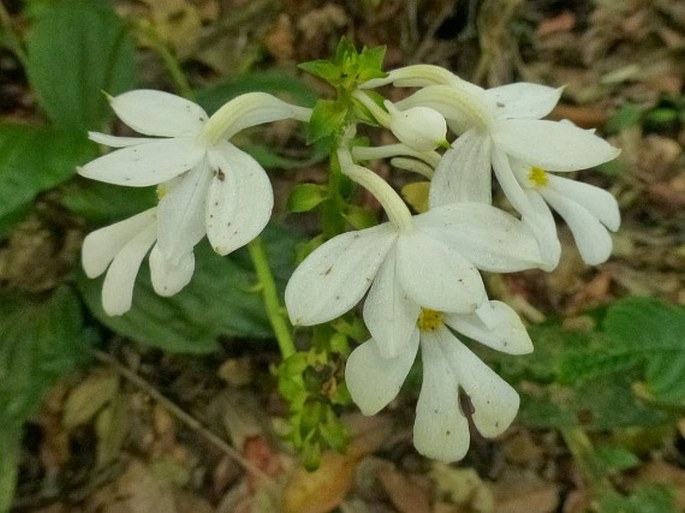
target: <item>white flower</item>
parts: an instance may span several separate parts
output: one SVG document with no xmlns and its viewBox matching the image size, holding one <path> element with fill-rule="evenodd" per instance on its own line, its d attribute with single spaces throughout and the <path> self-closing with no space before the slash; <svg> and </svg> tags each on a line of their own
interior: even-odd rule
<svg viewBox="0 0 685 513">
<path fill-rule="evenodd" d="M 417 405 L 414 429 L 414 443 L 418 451 L 428 457 L 450 463 L 462 458 L 468 450 L 470 439 L 467 415 L 482 435 L 493 438 L 503 432 L 515 418 L 519 404 L 519 397 L 514 389 L 489 368 L 450 331 L 447 326 L 496 350 L 512 354 L 524 354 L 532 351 L 532 344 L 521 321 L 513 310 L 502 302 L 490 301 L 471 314 L 449 314 L 423 309 L 411 330 L 407 349 L 390 358 L 383 355 L 379 343 L 373 338 L 354 349 L 346 364 L 346 384 L 354 401 L 365 415 L 374 415 L 396 397 L 414 361 L 420 345 L 423 371 L 423 381 Z M 459 394 L 462 389 L 472 410 L 464 413 L 467 404 L 461 404 Z"/>
<path fill-rule="evenodd" d="M 424 80 L 415 75 L 423 70 L 412 72 L 405 69 L 394 78 L 404 85 L 430 84 L 396 105 L 401 109 L 423 106 L 436 110 L 445 116 L 450 128 L 460 136 L 445 154 L 434 172 L 430 194 L 431 206 L 437 206 L 457 201 L 491 202 L 491 168 L 512 205 L 532 228 L 540 244 L 543 259 L 552 266 L 557 264 L 560 253 L 560 245 L 555 231 L 550 231 L 552 216 L 548 209 L 523 191 L 510 162 L 515 160 L 529 167 L 558 172 L 566 172 L 593 167 L 616 157 L 620 151 L 589 131 L 581 129 L 569 123 L 538 119 L 550 113 L 560 96 L 562 90 L 534 84 L 518 83 L 486 90 L 444 73 L 431 72 Z M 605 248 L 605 234 L 594 243 Z M 601 232 L 594 230 L 581 238 L 587 239 Z M 598 263 L 597 258 L 607 252 L 598 252 L 590 263 Z M 611 229 L 619 225 L 611 220 L 605 225 Z M 578 221 L 574 223 L 578 228 L 583 222 Z M 613 214 L 599 218 L 617 217 Z M 577 240 L 580 234 L 574 229 Z"/>
<path fill-rule="evenodd" d="M 487 298 L 478 269 L 497 272 L 511 272 L 540 266 L 539 249 L 528 227 L 513 217 L 491 206 L 475 203 L 461 203 L 443 206 L 410 218 L 410 225 L 404 230 L 389 222 L 359 231 L 344 233 L 326 242 L 306 258 L 294 272 L 286 288 L 285 301 L 292 322 L 297 325 L 311 325 L 326 322 L 343 314 L 356 305 L 368 290 L 363 315 L 368 328 L 384 357 L 394 357 L 405 350 L 421 308 L 454 313 L 471 313 Z"/>
<path fill-rule="evenodd" d="M 435 110 L 425 107 L 414 107 L 404 110 L 400 110 L 387 99 L 384 103 L 390 115 L 390 129 L 400 142 L 404 143 L 413 150 L 421 152 L 431 151 L 441 145 L 447 145 L 446 136 L 447 126 L 444 117 Z"/>
<path fill-rule="evenodd" d="M 82 255 L 82 264 L 87 276 L 93 279 L 107 271 L 102 290 L 102 302 L 105 312 L 109 315 L 121 315 L 130 309 L 135 280 L 142 261 L 152 246 L 149 262 L 151 273 L 151 280 L 155 291 L 162 296 L 170 296 L 176 293 L 190 281 L 194 268 L 194 256 L 192 250 L 173 261 L 166 259 L 159 250 L 159 244 L 155 244 L 157 237 L 157 208 L 152 208 L 130 218 L 90 233 L 83 242 Z"/>
</svg>

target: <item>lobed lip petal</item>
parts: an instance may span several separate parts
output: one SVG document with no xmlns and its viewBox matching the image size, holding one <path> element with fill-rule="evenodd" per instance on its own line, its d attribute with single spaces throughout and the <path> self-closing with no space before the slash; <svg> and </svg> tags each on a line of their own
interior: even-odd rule
<svg viewBox="0 0 685 513">
<path fill-rule="evenodd" d="M 194 246 L 205 236 L 205 218 L 208 188 L 212 175 L 206 158 L 199 166 L 172 181 L 164 184 L 165 191 L 158 204 L 158 250 L 169 260 L 176 260 L 192 251 Z"/>
<path fill-rule="evenodd" d="M 198 135 L 208 118 L 204 110 L 198 105 L 184 98 L 162 91 L 141 89 L 127 92 L 112 98 L 110 103 L 117 116 L 127 125 L 141 134 L 158 136 L 175 137 Z"/>
<path fill-rule="evenodd" d="M 497 121 L 491 135 L 496 145 L 510 155 L 528 164 L 550 171 L 571 171 L 593 167 L 618 157 L 619 150 L 591 132 L 567 123 L 544 120 L 509 119 Z"/>
<path fill-rule="evenodd" d="M 471 417 L 475 426 L 484 437 L 494 437 L 505 431 L 515 418 L 519 407 L 520 400 L 516 391 L 505 381 L 493 371 L 443 326 L 439 342 L 443 354 L 446 361 L 458 378 L 458 382 L 467 394 L 474 409 Z"/>
<path fill-rule="evenodd" d="M 166 140 L 163 138 L 133 137 L 125 137 L 115 136 L 98 132 L 88 132 L 89 139 L 99 144 L 100 144 L 115 148 L 121 148 L 129 146 L 134 146 L 140 144 L 144 144 L 155 141 Z"/>
<path fill-rule="evenodd" d="M 173 262 L 166 258 L 159 249 L 159 245 L 155 244 L 149 256 L 149 263 L 151 274 L 151 280 L 155 292 L 161 296 L 167 297 L 172 296 L 177 293 L 188 284 L 192 277 L 194 271 L 195 259 L 192 250 L 188 253 L 178 258 Z"/>
<path fill-rule="evenodd" d="M 402 288 L 397 277 L 395 253 L 391 251 L 381 266 L 371 287 L 364 304 L 363 311 L 364 322 L 376 343 L 379 351 L 384 358 L 392 358 L 404 351 L 411 335 L 416 328 L 420 307 L 410 299 L 408 295 Z"/>
<path fill-rule="evenodd" d="M 589 184 L 565 178 L 559 177 L 549 174 L 549 189 L 557 192 L 582 206 L 610 230 L 615 232 L 620 226 L 620 213 L 617 201 L 612 194 L 605 190 Z"/>
<path fill-rule="evenodd" d="M 573 235 L 579 251 L 584 262 L 589 265 L 597 265 L 604 262 L 610 257 L 612 248 L 612 240 L 605 226 L 585 208 L 555 191 L 547 189 L 541 192 L 546 201 L 555 209 L 568 225 Z"/>
<path fill-rule="evenodd" d="M 550 208 L 539 193 L 535 190 L 525 189 L 524 190 L 532 210 L 522 217 L 522 221 L 531 228 L 537 241 L 541 258 L 544 264 L 539 266 L 542 270 L 550 271 L 558 265 L 561 254 L 561 245 L 558 238 L 557 231 L 556 222 Z"/>
<path fill-rule="evenodd" d="M 457 202 L 480 202 L 488 204 L 492 203 L 490 158 L 491 146 L 491 138 L 476 130 L 472 129 L 460 136 L 444 154 L 435 170 L 431 183 L 429 196 L 431 208 Z"/>
<path fill-rule="evenodd" d="M 155 224 L 150 224 L 123 246 L 114 258 L 106 274 L 102 290 L 102 303 L 105 311 L 109 316 L 121 315 L 131 309 L 133 290 L 138 272 L 143 259 L 155 241 L 156 235 L 156 228 Z"/>
<path fill-rule="evenodd" d="M 436 240 L 440 241 L 462 255 L 480 269 L 493 272 L 513 272 L 537 267 L 542 264 L 537 242 L 530 229 L 523 223 L 509 214 L 492 206 L 479 203 L 456 203 L 435 208 L 426 213 L 415 217 L 415 225 Z"/>
<path fill-rule="evenodd" d="M 313 325 L 329 321 L 343 314 L 359 302 L 370 286 L 379 268 L 386 257 L 397 237 L 395 230 L 388 222 L 375 227 L 341 234 L 326 242 L 307 257 L 294 271 L 286 287 L 285 294 L 285 302 L 290 318 L 295 325 Z"/>
<path fill-rule="evenodd" d="M 539 119 L 549 114 L 559 101 L 564 88 L 557 88 L 531 83 L 521 82 L 487 89 L 484 94 L 484 98 L 489 104 L 496 118 L 501 119 Z"/>
<path fill-rule="evenodd" d="M 529 353 L 533 351 L 533 346 L 529 336 L 518 314 L 511 308 L 503 302 L 492 300 L 480 307 L 476 312 L 469 314 L 454 314 L 446 315 L 444 321 L 448 326 L 472 339 L 499 351 L 516 355 Z M 488 323 L 486 324 L 482 319 L 484 309 L 487 310 Z"/>
<path fill-rule="evenodd" d="M 112 184 L 136 187 L 155 185 L 165 182 L 196 166 L 205 155 L 205 150 L 191 139 L 185 138 L 155 140 L 148 143 L 125 147 L 98 158 L 78 169 L 79 174 L 85 177 Z"/>
<path fill-rule="evenodd" d="M 416 417 L 413 430 L 414 445 L 420 454 L 447 463 L 462 459 L 468 450 L 470 442 L 468 421 L 461 411 L 458 398 L 459 376 L 454 372 L 445 356 L 441 339 L 445 337 L 444 328 L 433 332 L 421 332 L 421 355 L 423 366 L 422 384 L 416 408 Z"/>
<path fill-rule="evenodd" d="M 215 170 L 209 186 L 205 221 L 208 239 L 216 252 L 221 255 L 225 255 L 243 246 L 259 235 L 269 221 L 273 207 L 273 191 L 268 177 L 263 169 L 254 158 L 229 143 L 223 142 L 219 149 L 210 152 L 210 166 Z"/>
<path fill-rule="evenodd" d="M 414 302 L 422 307 L 445 312 L 471 312 L 482 302 L 486 295 L 482 280 L 476 268 L 458 252 L 441 242 L 418 230 L 398 237 L 397 248 L 397 275 L 403 288 Z"/>
<path fill-rule="evenodd" d="M 104 272 L 116 256 L 129 241 L 148 227 L 154 225 L 156 214 L 156 208 L 152 208 L 134 216 L 109 226 L 101 228 L 90 233 L 85 237 L 82 248 L 82 265 L 87 276 L 93 279 Z"/>
<path fill-rule="evenodd" d="M 373 415 L 377 413 L 396 397 L 416 357 L 419 344 L 419 332 L 416 326 L 410 334 L 408 346 L 394 357 L 388 358 L 383 356 L 375 340 L 371 339 L 358 346 L 350 355 L 346 363 L 345 374 L 345 382 L 353 400 L 365 415 Z"/>
</svg>

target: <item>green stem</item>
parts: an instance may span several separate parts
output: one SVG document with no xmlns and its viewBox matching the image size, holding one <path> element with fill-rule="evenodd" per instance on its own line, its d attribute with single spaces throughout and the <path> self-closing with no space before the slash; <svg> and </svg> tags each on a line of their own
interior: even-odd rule
<svg viewBox="0 0 685 513">
<path fill-rule="evenodd" d="M 594 454 L 594 447 L 586 432 L 581 428 L 577 427 L 561 429 L 561 433 L 567 445 L 580 469 L 588 487 L 592 489 L 598 496 L 603 496 L 617 493 L 616 492 L 603 469 Z"/>
<path fill-rule="evenodd" d="M 1 27 L 0 33 L 4 33 L 7 47 L 12 51 L 25 70 L 27 68 L 28 58 L 23 48 L 19 37 L 12 27 L 12 21 L 10 16 L 3 3 L 0 1 L 0 29 Z"/>
<path fill-rule="evenodd" d="M 269 320 L 277 340 L 282 357 L 285 359 L 294 354 L 296 350 L 291 334 L 291 328 L 285 316 L 285 312 L 284 308 L 281 304 L 273 275 L 261 237 L 257 237 L 248 244 L 249 253 L 258 278 L 263 300 Z"/>
</svg>

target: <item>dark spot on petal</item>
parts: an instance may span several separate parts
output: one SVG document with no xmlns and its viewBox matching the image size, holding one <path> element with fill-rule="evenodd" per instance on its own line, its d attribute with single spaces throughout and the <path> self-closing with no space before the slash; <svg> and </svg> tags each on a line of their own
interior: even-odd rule
<svg viewBox="0 0 685 513">
<path fill-rule="evenodd" d="M 330 274 L 332 270 L 332 267 L 334 266 L 330 266 L 324 271 L 323 275 L 326 276 Z"/>
<path fill-rule="evenodd" d="M 219 181 L 223 182 L 225 179 L 225 173 L 219 168 L 218 170 L 217 168 L 216 174 L 215 176 L 217 177 Z"/>
</svg>

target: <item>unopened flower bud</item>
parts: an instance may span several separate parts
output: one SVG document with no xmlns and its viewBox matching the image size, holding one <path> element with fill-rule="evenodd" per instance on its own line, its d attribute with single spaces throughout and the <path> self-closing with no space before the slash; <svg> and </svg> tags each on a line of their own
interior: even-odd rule
<svg viewBox="0 0 685 513">
<path fill-rule="evenodd" d="M 447 127 L 444 117 L 436 110 L 426 107 L 418 106 L 403 110 L 397 109 L 391 102 L 386 100 L 385 105 L 390 115 L 390 128 L 393 133 L 400 141 L 416 151 L 430 151 L 445 143 Z"/>
</svg>

